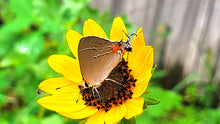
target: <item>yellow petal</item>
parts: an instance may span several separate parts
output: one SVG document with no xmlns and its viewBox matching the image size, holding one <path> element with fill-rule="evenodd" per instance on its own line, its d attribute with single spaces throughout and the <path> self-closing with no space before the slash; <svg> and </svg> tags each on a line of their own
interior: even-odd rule
<svg viewBox="0 0 220 124">
<path fill-rule="evenodd" d="M 152 76 L 151 71 L 152 70 L 147 70 L 149 71 L 145 71 L 144 75 L 143 73 L 142 76 L 139 78 L 138 78 L 135 84 L 136 84 L 134 88 L 132 97 L 138 97 L 142 95 L 147 88 L 148 85 L 151 77 Z"/>
<path fill-rule="evenodd" d="M 122 19 L 119 17 L 115 17 L 117 18 L 114 18 L 112 26 L 110 33 L 110 39 L 114 41 L 121 41 L 123 38 L 123 41 L 127 41 L 128 37 L 124 34 L 126 33 L 127 35 L 127 30 Z"/>
<path fill-rule="evenodd" d="M 146 49 L 143 51 L 144 53 L 138 57 L 141 57 L 136 59 L 136 61 L 140 61 L 136 63 L 135 64 L 133 68 L 132 67 L 132 72 L 133 76 L 137 77 L 137 76 L 141 74 L 145 71 L 150 70 L 152 70 L 153 66 L 153 48 L 151 46 L 147 46 L 143 49 Z"/>
<path fill-rule="evenodd" d="M 148 61 L 146 65 L 147 65 L 146 68 L 147 69 L 151 69 L 152 71 L 154 58 L 153 48 L 151 46 L 147 47 L 149 48 L 148 52 L 149 52 L 147 57 L 146 55 L 146 60 Z"/>
<path fill-rule="evenodd" d="M 133 97 L 138 97 L 142 95 L 146 89 L 149 83 L 150 79 L 152 75 L 152 71 L 153 61 L 153 50 L 151 46 L 145 46 L 134 58 L 134 59 L 130 61 L 133 61 L 133 64 L 130 64 L 132 70 L 131 74 L 133 75 L 135 79 L 137 79 L 136 85 L 133 91 L 134 92 L 132 96 Z M 140 63 L 141 62 L 143 63 Z"/>
<path fill-rule="evenodd" d="M 101 109 L 99 110 L 93 115 L 89 117 L 86 123 L 87 124 L 104 124 L 106 116 L 106 113 L 104 109 Z"/>
<path fill-rule="evenodd" d="M 77 93 L 79 92 L 79 88 L 78 87 L 79 83 L 75 83 L 71 81 L 66 79 L 67 78 L 61 77 L 57 77 L 59 78 L 50 78 L 46 80 L 45 80 L 38 85 L 38 88 L 50 94 L 65 93 Z"/>
<path fill-rule="evenodd" d="M 97 24 L 94 20 L 90 19 L 89 19 L 85 21 L 83 27 L 83 35 L 86 36 L 92 35 L 101 37 L 106 38 L 108 38 L 106 34 L 103 29 L 98 25 L 100 24 Z"/>
<path fill-rule="evenodd" d="M 142 27 L 140 28 L 139 29 L 136 34 L 138 36 L 134 36 L 134 37 L 131 44 L 132 46 L 132 51 L 134 52 L 138 51 L 143 47 L 145 46 L 145 41 L 144 36 L 142 30 L 143 28 Z"/>
<path fill-rule="evenodd" d="M 76 58 L 78 58 L 78 46 L 79 42 L 82 37 L 83 36 L 76 31 L 69 29 L 67 33 L 66 34 L 66 39 L 69 47 L 71 51 Z"/>
<path fill-rule="evenodd" d="M 96 107 L 95 107 L 90 106 L 86 107 L 80 110 L 72 112 L 62 112 L 64 111 L 60 112 L 56 112 L 68 118 L 75 119 L 83 119 L 92 115 L 96 113 L 98 110 Z"/>
<path fill-rule="evenodd" d="M 53 111 L 57 111 L 70 112 L 77 111 L 82 109 L 86 107 L 85 102 L 82 100 L 81 95 L 82 94 L 77 93 L 75 94 L 63 94 L 47 96 L 42 98 L 38 99 L 37 103 L 46 108 Z"/>
<path fill-rule="evenodd" d="M 127 106 L 127 112 L 125 116 L 126 119 L 129 119 L 135 116 L 139 115 L 143 112 L 143 108 L 144 100 L 142 97 L 138 97 L 136 98 L 128 99 L 125 103 L 126 108 Z"/>
<path fill-rule="evenodd" d="M 127 111 L 126 107 L 123 103 L 122 105 L 114 106 L 106 113 L 106 117 L 105 124 L 111 124 L 118 123 L 125 115 Z"/>
<path fill-rule="evenodd" d="M 129 68 L 131 68 L 134 72 L 134 68 L 135 70 L 143 61 L 145 57 L 147 51 L 146 51 L 145 47 L 141 48 L 140 48 L 138 52 L 130 52 L 128 56 L 128 64 Z"/>
<path fill-rule="evenodd" d="M 130 53 L 131 52 L 125 52 L 123 56 L 123 58 L 126 60 L 124 61 L 128 61 L 128 57 Z"/>
<path fill-rule="evenodd" d="M 58 55 L 58 54 L 56 55 L 51 55 L 48 59 L 48 63 L 52 69 L 56 71 L 56 72 L 61 74 L 66 78 L 69 80 L 73 81 L 74 82 L 82 82 L 82 77 L 80 69 L 79 62 L 77 60 L 65 55 L 60 55 L 62 54 Z"/>
</svg>

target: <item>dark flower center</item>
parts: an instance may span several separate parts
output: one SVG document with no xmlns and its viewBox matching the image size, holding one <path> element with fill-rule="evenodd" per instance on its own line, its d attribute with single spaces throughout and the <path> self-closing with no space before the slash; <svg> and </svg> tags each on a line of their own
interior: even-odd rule
<svg viewBox="0 0 220 124">
<path fill-rule="evenodd" d="M 95 106 L 99 109 L 105 109 L 106 113 L 113 105 L 118 105 L 123 103 L 125 100 L 130 99 L 131 99 L 133 93 L 132 91 L 135 86 L 136 79 L 130 74 L 131 70 L 132 69 L 128 69 L 128 66 L 124 59 L 122 59 L 122 61 L 114 68 L 110 74 L 107 79 L 109 79 L 102 82 L 100 87 L 92 87 L 94 86 L 86 87 L 80 87 L 82 98 L 86 103 L 85 104 L 89 106 Z M 93 90 L 96 88 L 98 90 Z"/>
</svg>

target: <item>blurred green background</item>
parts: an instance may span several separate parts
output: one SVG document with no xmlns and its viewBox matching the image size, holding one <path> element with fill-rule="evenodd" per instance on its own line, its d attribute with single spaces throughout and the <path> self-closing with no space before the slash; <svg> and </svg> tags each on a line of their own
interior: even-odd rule
<svg viewBox="0 0 220 124">
<path fill-rule="evenodd" d="M 101 25 L 108 35 L 110 31 L 113 19 L 110 11 L 106 11 L 102 14 L 97 10 L 91 8 L 89 4 L 90 0 L 5 0 L 0 0 L 0 123 L 3 124 L 51 124 L 49 123 L 58 124 L 78 123 L 80 121 L 74 121 L 63 117 L 51 111 L 45 109 L 39 106 L 36 101 L 40 96 L 36 95 L 37 85 L 46 78 L 61 76 L 55 72 L 47 65 L 47 58 L 53 54 L 63 54 L 73 56 L 70 51 L 66 42 L 65 35 L 68 29 L 70 28 L 82 33 L 82 29 L 83 23 L 86 19 L 91 18 Z M 167 71 L 163 69 L 156 69 L 148 89 L 151 93 L 144 95 L 144 97 L 152 97 L 161 101 L 158 105 L 151 106 L 149 105 L 142 115 L 136 117 L 137 124 L 156 123 L 154 124 L 163 123 L 171 124 L 175 123 L 182 124 L 188 123 L 203 124 L 220 124 L 220 109 L 219 105 L 212 107 L 213 101 L 212 97 L 216 92 L 217 88 L 213 82 L 213 76 L 210 70 L 210 57 L 207 51 L 207 56 L 204 61 L 206 66 L 208 80 L 204 83 L 198 82 L 199 75 L 196 73 L 191 74 L 179 82 L 176 86 L 171 89 L 166 89 L 162 88 L 163 79 L 167 76 Z M 138 28 L 128 23 L 126 15 L 121 15 L 125 23 L 129 33 L 136 32 Z M 169 35 L 171 31 L 167 30 L 162 34 L 157 36 L 156 39 L 166 39 Z M 157 48 L 155 52 L 156 57 L 159 57 L 160 53 L 156 53 Z"/>
</svg>

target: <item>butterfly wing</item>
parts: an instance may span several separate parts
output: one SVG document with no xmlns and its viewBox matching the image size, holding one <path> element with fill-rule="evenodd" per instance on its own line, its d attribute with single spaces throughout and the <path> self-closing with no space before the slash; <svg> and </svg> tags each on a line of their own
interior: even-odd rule
<svg viewBox="0 0 220 124">
<path fill-rule="evenodd" d="M 117 45 L 118 42 L 116 42 L 103 38 L 102 38 L 95 36 L 87 36 L 82 38 L 81 37 L 78 48 L 78 53 L 79 63 L 82 75 L 84 79 L 85 80 L 92 85 L 100 85 L 102 81 L 106 78 L 107 78 L 110 73 L 117 65 L 120 61 L 121 57 L 121 55 L 116 52 L 113 53 L 111 47 Z"/>
</svg>

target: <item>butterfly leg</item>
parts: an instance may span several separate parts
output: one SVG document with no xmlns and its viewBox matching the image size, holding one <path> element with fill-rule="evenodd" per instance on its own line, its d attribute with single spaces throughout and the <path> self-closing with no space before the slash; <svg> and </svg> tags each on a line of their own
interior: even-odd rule
<svg viewBox="0 0 220 124">
<path fill-rule="evenodd" d="M 116 53 L 120 55 L 120 59 L 124 58 L 123 57 L 122 51 L 120 50 L 119 49 Z"/>
<path fill-rule="evenodd" d="M 111 81 L 120 85 L 123 85 L 121 83 L 115 80 L 108 78 L 104 79 L 107 81 Z"/>
<path fill-rule="evenodd" d="M 97 94 L 99 98 L 99 101 L 101 101 L 101 97 L 99 93 L 99 92 L 95 86 L 94 88 L 93 86 L 92 91 L 94 97 L 94 89 Z"/>
</svg>

